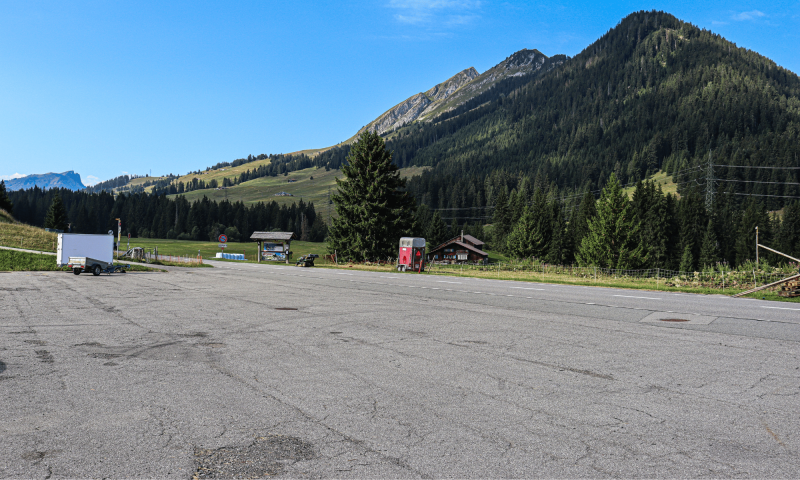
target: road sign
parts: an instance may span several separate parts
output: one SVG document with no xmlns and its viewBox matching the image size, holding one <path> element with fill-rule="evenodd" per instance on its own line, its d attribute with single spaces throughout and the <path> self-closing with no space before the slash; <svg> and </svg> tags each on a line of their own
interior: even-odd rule
<svg viewBox="0 0 800 480">
<path fill-rule="evenodd" d="M 129 232 L 127 236 L 129 240 L 131 237 L 131 233 L 130 234 Z"/>
<path fill-rule="evenodd" d="M 223 234 L 219 236 L 219 241 L 222 245 L 223 244 L 227 242 L 227 236 Z"/>
<path fill-rule="evenodd" d="M 229 245 L 222 243 L 221 242 L 218 246 L 219 248 L 223 248 L 223 249 L 227 247 Z"/>
</svg>

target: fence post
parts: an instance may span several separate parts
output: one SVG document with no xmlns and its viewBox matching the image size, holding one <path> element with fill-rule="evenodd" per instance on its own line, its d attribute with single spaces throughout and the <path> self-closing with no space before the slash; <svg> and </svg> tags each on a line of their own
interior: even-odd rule
<svg viewBox="0 0 800 480">
<path fill-rule="evenodd" d="M 659 276 L 660 270 L 657 266 L 657 291 L 659 288 Z"/>
<path fill-rule="evenodd" d="M 594 266 L 594 278 L 596 284 L 597 281 L 597 268 L 598 267 Z"/>
</svg>

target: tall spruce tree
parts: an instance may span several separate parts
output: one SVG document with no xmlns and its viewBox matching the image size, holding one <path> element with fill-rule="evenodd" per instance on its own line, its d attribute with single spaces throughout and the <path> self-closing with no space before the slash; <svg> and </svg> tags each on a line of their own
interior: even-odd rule
<svg viewBox="0 0 800 480">
<path fill-rule="evenodd" d="M 500 190 L 497 196 L 493 216 L 492 234 L 493 238 L 493 243 L 498 250 L 505 251 L 506 247 L 506 238 L 512 227 L 511 219 L 512 215 L 505 187 L 499 189 Z"/>
<path fill-rule="evenodd" d="M 567 257 L 566 248 L 567 250 L 566 226 L 560 202 L 554 198 L 549 205 L 551 212 L 550 218 L 551 220 L 551 238 L 545 260 L 552 264 L 564 264 Z"/>
<path fill-rule="evenodd" d="M 780 229 L 780 238 L 779 249 L 784 253 L 796 258 L 800 258 L 800 199 L 785 207 L 782 223 Z M 784 258 L 782 261 L 787 262 Z"/>
<path fill-rule="evenodd" d="M 692 245 L 685 245 L 679 266 L 679 270 L 683 272 L 690 272 L 694 271 L 694 258 L 692 254 Z"/>
<path fill-rule="evenodd" d="M 13 203 L 11 201 L 8 196 L 5 184 L 3 180 L 0 180 L 0 209 L 4 210 L 10 214 L 12 214 Z"/>
<path fill-rule="evenodd" d="M 709 219 L 705 233 L 702 242 L 700 253 L 699 265 L 702 268 L 712 267 L 719 259 L 719 252 L 718 243 L 713 220 Z"/>
<path fill-rule="evenodd" d="M 759 243 L 764 244 L 769 244 L 770 224 L 769 217 L 763 204 L 753 199 L 747 201 L 747 205 L 741 216 L 739 225 L 738 234 L 735 245 L 737 264 L 741 264 L 749 260 L 755 260 L 756 245 L 756 235 L 755 226 L 759 227 Z"/>
<path fill-rule="evenodd" d="M 578 263 L 588 266 L 594 265 L 608 268 L 623 269 L 637 268 L 643 264 L 646 259 L 644 249 L 639 243 L 639 237 L 640 225 L 636 219 L 627 196 L 622 190 L 615 174 L 612 173 L 607 184 L 603 190 L 597 206 L 597 216 L 588 222 L 589 232 L 583 240 L 577 253 Z"/>
<path fill-rule="evenodd" d="M 536 214 L 533 207 L 528 206 L 524 208 L 523 215 L 515 225 L 507 238 L 506 252 L 510 255 L 516 258 L 525 258 L 539 256 L 545 251 L 546 246 L 539 223 L 539 215 Z"/>
<path fill-rule="evenodd" d="M 658 188 L 653 181 L 638 182 L 633 194 L 631 203 L 637 220 L 641 225 L 639 242 L 644 248 L 650 266 L 663 268 L 666 266 L 668 249 L 667 244 L 668 240 L 667 236 L 668 232 L 667 225 L 669 220 L 666 205 L 666 201 L 659 184 Z"/>
<path fill-rule="evenodd" d="M 588 233 L 588 221 L 597 215 L 596 200 L 593 193 L 587 190 L 584 194 L 580 204 L 570 218 L 567 228 L 567 236 L 570 248 L 565 259 L 567 263 L 575 262 L 577 250 L 579 249 L 583 239 Z"/>
<path fill-rule="evenodd" d="M 346 164 L 341 167 L 346 179 L 336 179 L 338 190 L 332 197 L 339 217 L 333 219 L 329 232 L 328 249 L 344 256 L 360 260 L 387 258 L 396 255 L 399 238 L 408 234 L 413 222 L 414 200 L 408 193 L 401 191 L 406 182 L 401 178 L 397 167 L 392 161 L 392 155 L 386 148 L 384 141 L 378 134 L 366 130 L 351 147 Z"/>
<path fill-rule="evenodd" d="M 442 218 L 441 213 L 437 211 L 433 213 L 432 219 L 426 231 L 426 242 L 429 247 L 429 249 L 439 245 L 448 239 L 448 228 Z"/>
<path fill-rule="evenodd" d="M 700 251 L 701 243 L 707 222 L 703 198 L 697 189 L 691 189 L 683 195 L 679 202 L 680 246 L 683 253 L 681 259 L 681 271 L 694 271 L 697 266 L 697 262 L 700 256 Z M 684 260 L 692 258 L 691 268 L 684 270 L 685 265 Z M 686 255 L 687 248 L 689 249 L 691 256 Z"/>
<path fill-rule="evenodd" d="M 55 229 L 65 231 L 67 230 L 68 218 L 66 209 L 59 194 L 55 193 L 51 204 L 46 215 L 44 224 L 45 228 Z"/>
</svg>

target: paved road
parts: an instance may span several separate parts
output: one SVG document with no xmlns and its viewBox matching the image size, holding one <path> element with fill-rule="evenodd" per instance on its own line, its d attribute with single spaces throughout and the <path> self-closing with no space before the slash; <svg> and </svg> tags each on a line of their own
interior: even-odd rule
<svg viewBox="0 0 800 480">
<path fill-rule="evenodd" d="M 0 274 L 0 475 L 7 477 L 134 477 L 268 475 L 327 477 L 797 477 L 800 468 L 800 305 L 730 298 L 460 278 L 213 262 L 217 268 L 93 277 L 60 272 Z"/>
</svg>

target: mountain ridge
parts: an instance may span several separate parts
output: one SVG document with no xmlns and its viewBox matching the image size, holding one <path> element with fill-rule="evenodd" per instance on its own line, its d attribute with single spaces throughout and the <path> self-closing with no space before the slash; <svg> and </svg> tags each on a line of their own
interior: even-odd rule
<svg viewBox="0 0 800 480">
<path fill-rule="evenodd" d="M 55 173 L 51 172 L 43 174 L 33 174 L 18 178 L 5 181 L 7 190 L 12 191 L 32 188 L 36 186 L 43 189 L 58 188 L 66 188 L 72 190 L 81 190 L 86 187 L 82 182 L 79 174 L 76 173 L 72 170 L 60 173 Z"/>
</svg>

